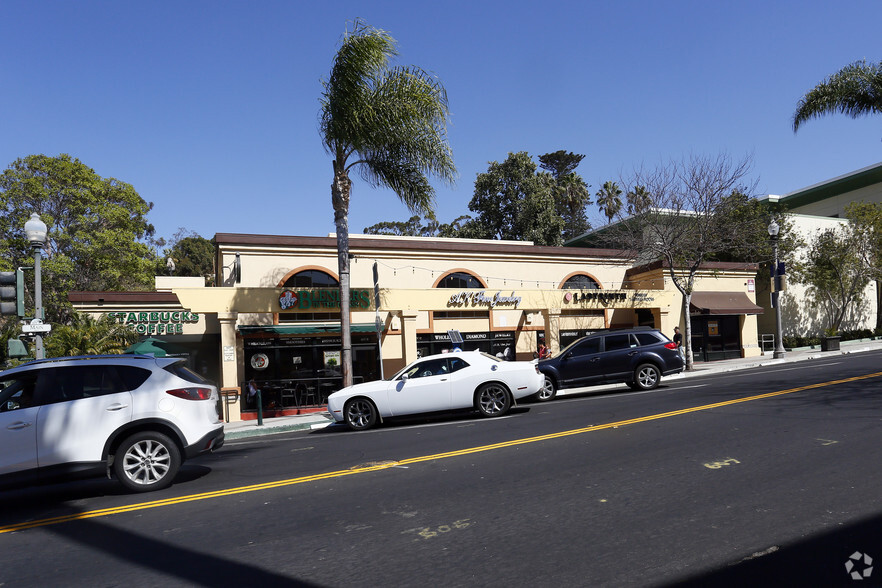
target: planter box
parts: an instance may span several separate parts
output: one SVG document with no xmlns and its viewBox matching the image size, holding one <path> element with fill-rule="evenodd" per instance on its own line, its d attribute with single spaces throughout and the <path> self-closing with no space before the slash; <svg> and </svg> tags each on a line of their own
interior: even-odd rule
<svg viewBox="0 0 882 588">
<path fill-rule="evenodd" d="M 821 351 L 836 351 L 840 350 L 840 343 L 841 337 L 837 336 L 832 337 L 821 337 Z"/>
</svg>

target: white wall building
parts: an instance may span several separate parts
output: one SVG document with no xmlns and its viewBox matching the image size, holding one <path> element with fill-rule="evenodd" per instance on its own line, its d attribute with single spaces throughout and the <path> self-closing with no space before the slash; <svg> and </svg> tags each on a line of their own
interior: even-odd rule
<svg viewBox="0 0 882 588">
<path fill-rule="evenodd" d="M 807 242 L 819 232 L 846 224 L 846 207 L 853 202 L 882 203 L 882 162 L 784 195 L 770 195 L 762 199 L 772 203 L 779 203 L 786 206 L 793 226 L 803 241 Z M 822 335 L 829 322 L 821 307 L 815 303 L 807 293 L 805 286 L 789 281 L 787 291 L 781 296 L 782 327 L 785 336 Z M 854 308 L 842 325 L 841 330 L 872 329 L 876 326 L 878 292 L 876 283 L 871 282 L 866 288 L 863 302 Z M 770 309 L 758 318 L 759 336 L 775 333 L 775 315 L 770 306 L 769 280 L 760 280 L 757 292 L 757 303 Z"/>
</svg>

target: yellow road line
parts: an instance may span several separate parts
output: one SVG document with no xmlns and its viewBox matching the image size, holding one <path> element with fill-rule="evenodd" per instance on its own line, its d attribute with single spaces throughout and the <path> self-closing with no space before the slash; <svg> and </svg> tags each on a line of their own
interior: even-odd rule
<svg viewBox="0 0 882 588">
<path fill-rule="evenodd" d="M 878 377 L 882 376 L 882 371 L 860 376 L 797 387 L 779 391 L 631 419 L 543 435 L 437 454 L 411 458 L 398 461 L 383 462 L 367 467 L 337 471 L 277 481 L 154 501 L 78 513 L 52 518 L 36 520 L 0 527 L 0 533 L 6 533 L 78 520 L 100 517 L 240 494 L 347 476 L 386 469 L 393 467 L 449 458 L 560 438 L 602 430 L 620 427 L 753 401 Z"/>
</svg>

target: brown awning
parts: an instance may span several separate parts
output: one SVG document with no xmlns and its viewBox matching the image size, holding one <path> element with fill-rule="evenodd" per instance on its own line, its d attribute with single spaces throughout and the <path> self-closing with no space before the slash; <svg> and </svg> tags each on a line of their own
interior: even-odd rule
<svg viewBox="0 0 882 588">
<path fill-rule="evenodd" d="M 693 292 L 691 299 L 690 312 L 700 314 L 725 315 L 756 314 L 762 314 L 765 309 L 751 302 L 745 292 Z"/>
</svg>

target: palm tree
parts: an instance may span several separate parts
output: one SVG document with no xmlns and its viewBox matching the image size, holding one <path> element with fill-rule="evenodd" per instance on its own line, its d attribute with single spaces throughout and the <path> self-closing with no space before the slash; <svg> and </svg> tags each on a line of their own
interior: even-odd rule
<svg viewBox="0 0 882 588">
<path fill-rule="evenodd" d="M 57 326 L 46 339 L 46 357 L 57 357 L 83 355 L 120 354 L 139 338 L 138 333 L 131 328 L 118 322 L 107 315 L 103 315 L 97 319 L 89 315 L 75 312 L 71 317 L 68 324 Z"/>
<path fill-rule="evenodd" d="M 628 214 L 638 214 L 644 212 L 651 206 L 652 202 L 651 196 L 645 186 L 639 185 L 625 195 L 628 203 Z"/>
<path fill-rule="evenodd" d="M 864 61 L 858 61 L 844 67 L 838 72 L 829 77 L 807 93 L 799 102 L 793 118 L 794 133 L 807 120 L 838 111 L 853 118 L 863 115 L 882 112 L 882 64 L 868 64 Z"/>
<path fill-rule="evenodd" d="M 610 223 L 622 207 L 622 202 L 620 197 L 623 192 L 616 182 L 610 181 L 606 181 L 596 194 L 597 204 L 602 213 L 607 217 Z"/>
<path fill-rule="evenodd" d="M 390 67 L 390 60 L 397 54 L 395 40 L 387 33 L 356 20 L 351 31 L 345 33 L 320 100 L 321 110 L 320 130 L 325 148 L 333 159 L 334 179 L 331 188 L 337 239 L 340 294 L 343 386 L 352 384 L 352 366 L 349 304 L 350 296 L 348 215 L 351 191 L 350 169 L 357 165 L 362 178 L 374 187 L 390 187 L 413 213 L 431 213 L 434 207 L 435 193 L 427 178 L 428 173 L 450 183 L 454 182 L 456 171 L 445 132 L 449 115 L 446 92 L 438 80 L 421 69 L 413 67 Z"/>
</svg>

